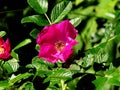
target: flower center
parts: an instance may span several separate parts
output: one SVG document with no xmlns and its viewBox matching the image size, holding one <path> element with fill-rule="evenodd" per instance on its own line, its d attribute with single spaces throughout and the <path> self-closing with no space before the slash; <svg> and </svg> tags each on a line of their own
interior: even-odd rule
<svg viewBox="0 0 120 90">
<path fill-rule="evenodd" d="M 55 47 L 57 51 L 62 51 L 64 49 L 65 45 L 65 43 L 61 41 L 59 41 L 55 43 Z"/>
<path fill-rule="evenodd" d="M 2 47 L 0 47 L 0 54 L 3 54 L 4 52 L 4 48 Z"/>
</svg>

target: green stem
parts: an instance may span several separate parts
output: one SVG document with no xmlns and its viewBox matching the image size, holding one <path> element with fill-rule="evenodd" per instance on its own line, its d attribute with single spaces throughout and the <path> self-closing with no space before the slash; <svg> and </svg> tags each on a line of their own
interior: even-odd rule
<svg viewBox="0 0 120 90">
<path fill-rule="evenodd" d="M 61 80 L 61 90 L 66 90 L 66 83 L 65 85 L 64 80 Z"/>
<path fill-rule="evenodd" d="M 46 13 L 44 14 L 50 24 L 52 24 L 49 18 Z"/>
<path fill-rule="evenodd" d="M 19 90 L 23 90 L 23 88 L 24 88 L 26 84 L 30 83 L 32 83 L 28 81 L 26 82 L 21 86 L 17 89 Z"/>
</svg>

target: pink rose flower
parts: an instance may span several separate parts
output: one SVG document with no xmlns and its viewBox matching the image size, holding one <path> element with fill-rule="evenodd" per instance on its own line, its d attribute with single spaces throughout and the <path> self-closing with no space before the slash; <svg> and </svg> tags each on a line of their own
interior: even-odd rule
<svg viewBox="0 0 120 90">
<path fill-rule="evenodd" d="M 0 59 L 8 59 L 10 57 L 10 53 L 9 53 L 11 48 L 10 47 L 10 43 L 8 38 L 4 43 L 4 41 L 2 37 L 0 37 Z"/>
<path fill-rule="evenodd" d="M 42 58 L 47 61 L 53 63 L 57 62 L 59 60 L 63 61 L 61 62 L 66 62 L 66 61 L 73 52 L 73 49 L 72 49 L 74 45 L 78 44 L 78 42 L 74 40 L 76 38 L 77 32 L 73 25 L 67 20 L 63 21 L 57 24 L 53 24 L 49 26 L 45 26 L 41 32 L 39 33 L 36 41 L 38 42 L 36 43 L 40 45 L 40 50 L 38 56 L 38 57 Z"/>
</svg>

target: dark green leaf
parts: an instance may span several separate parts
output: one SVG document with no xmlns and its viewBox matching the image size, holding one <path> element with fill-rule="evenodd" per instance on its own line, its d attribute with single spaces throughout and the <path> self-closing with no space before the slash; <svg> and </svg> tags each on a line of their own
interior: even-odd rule
<svg viewBox="0 0 120 90">
<path fill-rule="evenodd" d="M 30 32 L 30 36 L 34 38 L 35 39 L 36 39 L 38 34 L 40 31 L 36 29 L 34 29 Z"/>
<path fill-rule="evenodd" d="M 64 1 L 56 5 L 53 9 L 51 13 L 51 17 L 52 23 L 56 23 L 62 20 L 68 13 L 72 8 L 72 2 L 66 2 L 68 1 L 64 2 Z"/>
<path fill-rule="evenodd" d="M 40 26 L 44 26 L 49 25 L 49 22 L 41 16 L 39 15 L 31 15 L 33 16 L 28 16 L 23 18 L 21 21 L 21 23 L 34 23 Z"/>
<path fill-rule="evenodd" d="M 40 14 L 45 14 L 47 12 L 48 6 L 48 1 L 46 0 L 27 0 L 28 4 L 37 12 Z"/>
</svg>

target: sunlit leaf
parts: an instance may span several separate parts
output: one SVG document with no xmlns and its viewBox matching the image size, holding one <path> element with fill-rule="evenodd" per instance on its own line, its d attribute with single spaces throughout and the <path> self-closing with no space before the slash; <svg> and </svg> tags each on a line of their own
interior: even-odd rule
<svg viewBox="0 0 120 90">
<path fill-rule="evenodd" d="M 6 32 L 4 31 L 0 31 L 0 36 L 2 37 L 6 35 Z"/>
<path fill-rule="evenodd" d="M 76 27 L 80 24 L 81 20 L 81 19 L 77 17 L 78 18 L 71 19 L 70 21 L 74 26 L 75 27 Z"/>
<path fill-rule="evenodd" d="M 46 0 L 27 0 L 28 4 L 37 12 L 40 14 L 45 14 L 47 12 L 48 6 L 48 1 Z"/>
<path fill-rule="evenodd" d="M 84 1 L 85 0 L 75 0 L 75 5 L 78 5 Z"/>
<path fill-rule="evenodd" d="M 5 62 L 5 64 L 3 65 L 5 69 L 6 69 L 9 74 L 10 74 L 18 70 L 19 67 L 18 60 L 17 60 L 13 58 L 13 59 L 10 60 Z"/>
<path fill-rule="evenodd" d="M 96 15 L 99 17 L 110 19 L 116 18 L 115 17 L 114 12 L 114 8 L 118 0 L 99 0 L 99 4 L 98 5 L 95 9 L 96 11 Z"/>
<path fill-rule="evenodd" d="M 41 16 L 39 15 L 31 15 L 33 16 L 28 16 L 23 18 L 21 21 L 21 23 L 34 23 L 40 26 L 44 26 L 49 25 L 49 22 Z"/>
<path fill-rule="evenodd" d="M 64 1 L 56 5 L 53 9 L 51 13 L 51 17 L 52 23 L 56 23 L 62 20 L 68 13 L 72 8 L 72 2 L 66 2 L 68 1 L 64 2 Z"/>
</svg>

